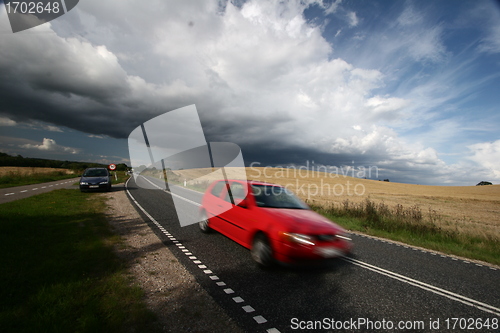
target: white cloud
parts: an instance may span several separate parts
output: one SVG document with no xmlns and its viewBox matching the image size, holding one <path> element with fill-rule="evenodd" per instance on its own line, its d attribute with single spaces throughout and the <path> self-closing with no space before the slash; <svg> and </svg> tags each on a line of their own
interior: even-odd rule
<svg viewBox="0 0 500 333">
<path fill-rule="evenodd" d="M 349 25 L 352 27 L 354 27 L 358 25 L 359 21 L 358 17 L 357 17 L 356 13 L 351 11 L 350 13 L 349 11 L 347 15 L 349 20 Z"/>
<path fill-rule="evenodd" d="M 239 7 L 229 1 L 222 14 L 217 1 L 192 1 L 188 2 L 152 0 L 138 10 L 136 2 L 88 0 L 79 4 L 74 10 L 49 24 L 42 25 L 25 34 L 1 35 L 0 68 L 5 81 L 39 104 L 31 110 L 22 109 L 23 115 L 94 133 L 93 138 L 100 138 L 104 134 L 124 137 L 137 125 L 160 113 L 195 103 L 211 135 L 223 140 L 253 144 L 271 143 L 277 147 L 292 146 L 326 153 L 370 155 L 378 163 L 387 167 L 418 168 L 436 173 L 435 168 L 444 166 L 434 148 L 401 138 L 403 125 L 409 128 L 433 118 L 432 110 L 459 95 L 464 90 L 448 88 L 457 77 L 451 73 L 440 81 L 424 80 L 412 90 L 402 85 L 399 95 L 380 92 L 408 61 L 435 64 L 444 61 L 448 52 L 443 42 L 443 27 L 429 23 L 424 13 L 408 7 L 387 31 L 371 31 L 369 36 L 360 31 L 353 42 L 363 44 L 366 62 L 350 62 L 348 58 L 339 58 L 319 27 L 308 24 L 302 14 L 312 3 L 331 15 L 343 5 L 340 0 L 326 6 L 322 1 L 247 1 Z M 24 148 L 65 151 L 72 148 L 57 145 L 53 139 L 44 139 L 42 144 L 26 144 Z M 355 12 L 344 10 L 342 16 L 346 28 L 364 25 Z M 0 21 L 5 29 L 7 18 L 3 13 Z M 341 27 L 335 36 L 345 36 Z M 356 47 L 352 52 L 364 53 Z M 422 78 L 412 77 L 415 82 Z"/>
<path fill-rule="evenodd" d="M 44 151 L 57 152 L 61 152 L 73 154 L 77 154 L 79 151 L 79 149 L 64 146 L 57 144 L 55 140 L 48 138 L 44 138 L 42 143 L 40 144 L 30 144 L 30 143 L 19 146 L 21 148 L 39 150 Z"/>
<path fill-rule="evenodd" d="M 0 117 L 0 126 L 15 126 L 17 124 L 16 121 L 9 119 L 11 118 L 4 117 Z"/>
<path fill-rule="evenodd" d="M 500 167 L 499 163 L 500 159 L 500 139 L 493 142 L 483 142 L 467 146 L 474 155 L 469 158 L 487 170 L 488 170 L 488 176 L 497 181 L 500 181 Z"/>
</svg>

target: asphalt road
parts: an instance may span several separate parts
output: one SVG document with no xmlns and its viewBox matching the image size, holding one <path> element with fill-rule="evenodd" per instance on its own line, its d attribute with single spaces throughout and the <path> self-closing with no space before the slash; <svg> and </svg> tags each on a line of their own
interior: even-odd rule
<svg viewBox="0 0 500 333">
<path fill-rule="evenodd" d="M 73 184 L 79 180 L 79 178 L 71 178 L 73 179 L 68 179 L 50 182 L 30 185 L 20 186 L 13 187 L 0 189 L 0 204 L 32 196 L 33 195 L 39 194 L 51 191 L 55 189 L 66 188 L 71 188 Z"/>
<path fill-rule="evenodd" d="M 312 328 L 334 332 L 498 332 L 500 317 L 500 270 L 492 267 L 364 236 L 352 234 L 355 247 L 353 256 L 334 260 L 324 267 L 314 268 L 302 268 L 280 267 L 268 270 L 259 269 L 252 260 L 248 250 L 218 233 L 202 234 L 196 224 L 180 228 L 171 195 L 163 190 L 142 188 L 153 186 L 140 176 L 136 184 L 133 178 L 127 184 L 128 193 L 136 205 L 140 205 L 139 212 L 164 243 L 207 291 L 236 322 L 246 332 L 305 332 Z M 194 205 L 201 200 L 201 195 L 191 190 L 179 190 L 190 201 L 185 201 L 186 205 Z"/>
</svg>

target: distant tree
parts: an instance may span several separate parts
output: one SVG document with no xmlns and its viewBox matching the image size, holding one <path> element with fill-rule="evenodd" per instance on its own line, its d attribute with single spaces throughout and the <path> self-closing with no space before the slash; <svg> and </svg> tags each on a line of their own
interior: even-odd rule
<svg viewBox="0 0 500 333">
<path fill-rule="evenodd" d="M 123 163 L 118 164 L 116 166 L 116 170 L 119 171 L 127 171 L 129 169 L 127 165 Z"/>
<path fill-rule="evenodd" d="M 483 181 L 479 182 L 476 186 L 490 185 L 494 185 L 490 182 L 486 181 Z"/>
</svg>

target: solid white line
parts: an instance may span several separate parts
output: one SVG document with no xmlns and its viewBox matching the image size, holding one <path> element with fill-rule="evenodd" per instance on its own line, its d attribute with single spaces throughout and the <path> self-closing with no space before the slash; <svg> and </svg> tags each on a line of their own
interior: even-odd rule
<svg viewBox="0 0 500 333">
<path fill-rule="evenodd" d="M 485 303 L 460 295 L 438 287 L 419 281 L 397 273 L 387 270 L 381 268 L 355 259 L 347 257 L 343 257 L 343 259 L 353 264 L 361 267 L 406 283 L 420 288 L 445 297 L 476 308 L 481 310 L 487 312 L 500 316 L 500 309 Z"/>
</svg>

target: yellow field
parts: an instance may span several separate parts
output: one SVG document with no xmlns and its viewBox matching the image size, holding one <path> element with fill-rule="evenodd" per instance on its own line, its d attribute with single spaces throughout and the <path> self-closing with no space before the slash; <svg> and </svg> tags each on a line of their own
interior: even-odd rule
<svg viewBox="0 0 500 333">
<path fill-rule="evenodd" d="M 72 170 L 67 169 L 51 168 L 29 167 L 0 167 L 0 176 L 11 174 L 29 175 L 34 174 L 44 173 L 61 172 L 61 171 L 66 173 L 67 174 L 71 174 L 75 172 Z"/>
<path fill-rule="evenodd" d="M 424 214 L 430 211 L 435 211 L 440 218 L 436 221 L 440 227 L 471 235 L 476 235 L 480 236 L 489 235 L 500 240 L 500 185 L 476 186 L 438 186 L 416 185 L 361 179 L 346 176 L 306 170 L 267 168 L 254 168 L 245 169 L 247 179 L 263 181 L 280 184 L 295 192 L 303 199 L 321 205 L 340 204 L 346 200 L 353 202 L 359 202 L 368 199 L 376 203 L 382 202 L 391 207 L 401 204 L 406 207 L 418 205 Z M 193 169 L 174 172 L 189 182 L 210 182 L 216 179 L 221 179 L 220 175 L 207 175 L 208 169 Z M 227 178 L 240 178 L 242 170 L 234 168 L 226 168 Z"/>
</svg>

